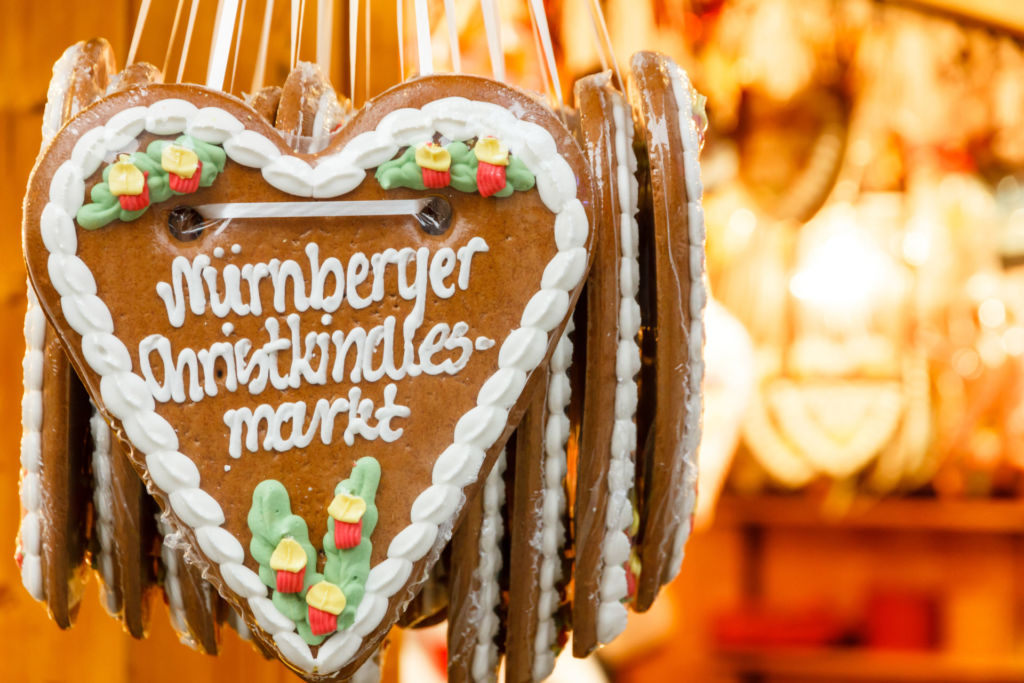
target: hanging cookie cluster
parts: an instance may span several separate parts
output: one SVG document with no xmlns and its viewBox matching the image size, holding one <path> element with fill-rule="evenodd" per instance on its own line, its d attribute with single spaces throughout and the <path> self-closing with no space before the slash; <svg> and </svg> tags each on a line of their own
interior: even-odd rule
<svg viewBox="0 0 1024 683">
<path fill-rule="evenodd" d="M 135 638 L 146 635 L 148 593 L 162 591 L 183 642 L 216 655 L 221 624 L 228 623 L 312 681 L 345 679 L 373 655 L 393 622 L 412 627 L 447 619 L 451 680 L 495 680 L 501 660 L 514 680 L 542 680 L 573 631 L 573 653 L 582 658 L 624 630 L 628 608 L 643 612 L 679 570 L 694 505 L 703 372 L 704 240 L 699 164 L 703 112 L 684 72 L 662 55 L 636 54 L 627 84 L 602 73 L 577 82 L 573 116 L 559 116 L 533 98 L 490 80 L 460 76 L 427 76 L 383 94 L 371 108 L 355 112 L 314 66 L 301 64 L 284 83 L 250 94 L 245 105 L 193 86 L 160 85 L 157 70 L 139 64 L 117 74 L 108 44 L 95 40 L 70 47 L 56 67 L 45 118 L 78 121 L 48 140 L 27 194 L 25 247 L 31 278 L 26 340 L 21 529 L 17 553 L 25 586 L 63 628 L 72 625 L 89 565 L 102 582 L 106 607 Z M 110 258 L 143 265 L 114 275 Z"/>
</svg>

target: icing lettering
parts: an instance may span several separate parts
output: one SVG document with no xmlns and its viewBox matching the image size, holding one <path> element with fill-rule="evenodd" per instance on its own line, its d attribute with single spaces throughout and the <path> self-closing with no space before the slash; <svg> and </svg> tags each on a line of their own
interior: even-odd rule
<svg viewBox="0 0 1024 683">
<path fill-rule="evenodd" d="M 458 248 L 389 248 L 369 255 L 356 251 L 345 263 L 333 256 L 322 259 L 316 242 L 305 245 L 305 261 L 271 259 L 267 262 L 215 265 L 207 254 L 173 259 L 169 281 L 158 282 L 156 290 L 172 327 L 183 327 L 188 314 L 264 318 L 258 335 L 243 336 L 232 321 L 220 325 L 225 339 L 203 348 L 174 348 L 171 339 L 159 333 L 146 336 L 138 346 L 139 370 L 156 402 L 197 402 L 222 392 L 261 395 L 270 388 L 281 392 L 302 387 L 339 385 L 337 395 L 308 404 L 303 400 L 228 409 L 222 418 L 229 431 L 229 456 L 240 459 L 244 452 L 278 452 L 309 446 L 316 438 L 326 446 L 335 441 L 335 423 L 340 417 L 345 425 L 339 440 L 352 447 L 357 439 L 395 441 L 403 435 L 401 420 L 410 416 L 410 409 L 398 402 L 399 381 L 421 375 L 455 375 L 464 370 L 474 353 L 494 347 L 493 339 L 471 336 L 467 322 L 424 324 L 428 295 L 443 303 L 469 288 L 474 256 L 490 251 L 485 239 L 477 236 Z M 347 329 L 310 329 L 299 313 L 319 310 L 321 327 L 329 328 L 342 305 L 358 311 L 384 301 L 389 294 L 412 304 L 405 314 L 391 313 L 372 326 L 354 325 Z M 363 386 L 386 381 L 383 392 L 372 399 Z"/>
</svg>

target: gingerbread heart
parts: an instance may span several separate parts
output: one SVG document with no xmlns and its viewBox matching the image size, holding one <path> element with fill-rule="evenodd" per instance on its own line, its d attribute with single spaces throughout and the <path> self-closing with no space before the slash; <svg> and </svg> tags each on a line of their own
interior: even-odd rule
<svg viewBox="0 0 1024 683">
<path fill-rule="evenodd" d="M 552 112 L 524 93 L 488 80 L 463 76 L 431 76 L 404 83 L 366 104 L 318 155 L 296 154 L 250 107 L 229 96 L 194 86 L 156 85 L 110 95 L 76 117 L 57 135 L 33 170 L 25 203 L 24 246 L 32 286 L 95 402 L 184 543 L 189 557 L 244 617 L 255 635 L 307 680 L 344 680 L 371 654 L 418 588 L 526 408 L 536 368 L 547 363 L 579 294 L 590 261 L 592 180 L 579 147 Z"/>
</svg>

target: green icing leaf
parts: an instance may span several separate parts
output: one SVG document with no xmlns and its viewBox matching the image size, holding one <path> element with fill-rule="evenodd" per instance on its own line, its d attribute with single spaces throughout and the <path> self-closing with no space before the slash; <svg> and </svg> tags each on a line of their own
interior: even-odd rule
<svg viewBox="0 0 1024 683">
<path fill-rule="evenodd" d="M 426 190 L 422 180 L 422 171 L 415 161 L 415 146 L 408 146 L 400 156 L 378 167 L 375 176 L 383 189 L 388 190 L 401 187 L 417 190 Z M 450 187 L 465 193 L 474 193 L 478 191 L 476 179 L 478 161 L 473 150 L 464 143 L 456 141 L 445 146 L 451 156 L 450 177 Z M 492 196 L 499 197 L 509 197 L 515 192 L 527 191 L 535 187 L 535 177 L 521 160 L 511 155 L 506 170 L 506 185 Z"/>
<path fill-rule="evenodd" d="M 121 210 L 118 198 L 111 194 L 107 182 L 111 166 L 107 165 L 102 172 L 102 181 L 93 187 L 90 195 L 92 203 L 84 205 L 75 216 L 81 228 L 94 230 L 104 226 L 116 219 L 126 222 L 133 221 L 145 213 L 148 208 L 138 211 Z M 169 174 L 163 170 L 161 161 L 163 149 L 172 141 L 160 139 L 150 143 L 144 152 L 138 151 L 130 155 L 132 162 L 142 171 L 148 174 L 147 180 L 150 196 L 150 206 L 183 194 L 171 190 L 169 183 Z M 183 135 L 175 139 L 174 143 L 194 150 L 202 163 L 199 187 L 209 187 L 224 169 L 227 157 L 222 148 L 187 135 Z"/>
<path fill-rule="evenodd" d="M 475 155 L 469 147 L 461 142 L 453 142 L 446 146 L 452 158 L 452 164 L 450 170 L 451 180 L 450 185 L 455 189 L 467 193 L 475 193 L 477 190 L 476 175 L 478 162 Z"/>
<path fill-rule="evenodd" d="M 506 187 L 510 186 L 516 191 L 522 192 L 532 189 L 535 185 L 535 177 L 521 160 L 515 156 L 510 156 L 508 165 L 506 169 Z"/>
<path fill-rule="evenodd" d="M 290 499 L 284 486 L 277 480 L 264 480 L 258 484 L 253 493 L 253 503 L 247 518 L 248 525 L 251 532 L 250 553 L 259 564 L 259 575 L 262 582 L 270 588 L 273 594 L 272 601 L 279 610 L 298 625 L 305 624 L 308 617 L 304 595 L 306 589 L 323 578 L 317 571 L 317 552 L 310 542 L 308 528 L 304 520 L 291 512 Z M 292 538 L 301 546 L 306 556 L 307 561 L 303 584 L 304 592 L 291 594 L 276 592 L 276 574 L 269 566 L 271 554 L 283 538 Z M 307 626 L 306 631 L 309 636 L 305 641 L 313 646 L 324 640 L 312 635 Z"/>
<path fill-rule="evenodd" d="M 375 176 L 382 188 L 386 190 L 402 187 L 418 190 L 426 189 L 422 179 L 422 172 L 415 160 L 415 150 L 414 146 L 409 146 L 400 156 L 381 165 L 377 169 Z"/>
<path fill-rule="evenodd" d="M 378 520 L 375 497 L 381 474 L 379 462 L 370 456 L 357 460 L 350 477 L 336 485 L 335 495 L 344 491 L 362 498 L 368 505 L 362 519 L 362 539 L 357 547 L 342 551 L 334 545 L 334 520 L 328 516 L 328 531 L 324 538 L 324 551 L 327 559 L 323 576 L 316 572 L 317 554 L 309 540 L 308 527 L 304 519 L 291 513 L 290 499 L 284 486 L 276 480 L 263 480 L 253 491 L 253 501 L 247 519 L 252 538 L 249 548 L 252 556 L 259 564 L 259 577 L 271 589 L 272 601 L 281 613 L 296 623 L 297 632 L 308 645 L 320 645 L 327 636 L 314 636 L 309 625 L 305 592 L 315 583 L 326 580 L 338 586 L 346 596 L 346 607 L 338 618 L 338 630 L 348 628 L 353 623 L 356 611 L 365 593 L 365 583 L 369 572 L 372 547 L 370 539 Z M 290 594 L 276 592 L 276 573 L 269 567 L 270 557 L 280 541 L 285 537 L 295 539 L 306 553 L 307 561 L 303 592 Z"/>
<path fill-rule="evenodd" d="M 370 560 L 373 545 L 370 539 L 378 520 L 378 511 L 374 501 L 381 474 L 380 465 L 374 457 L 363 457 L 357 461 L 349 478 L 339 483 L 335 489 L 335 495 L 345 492 L 363 499 L 367 507 L 362 519 L 362 539 L 356 547 L 349 549 L 337 549 L 334 540 L 335 520 L 328 515 L 327 530 L 323 542 L 326 561 L 324 572 L 325 579 L 341 588 L 346 597 L 346 606 L 338 619 L 338 629 L 347 628 L 352 623 L 365 591 L 365 584 L 370 568 Z"/>
</svg>

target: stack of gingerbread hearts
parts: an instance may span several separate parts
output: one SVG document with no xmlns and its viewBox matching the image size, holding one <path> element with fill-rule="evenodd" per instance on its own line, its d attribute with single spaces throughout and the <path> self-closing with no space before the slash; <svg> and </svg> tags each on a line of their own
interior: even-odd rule
<svg viewBox="0 0 1024 683">
<path fill-rule="evenodd" d="M 393 624 L 420 625 L 448 618 L 450 676 L 456 680 L 492 680 L 503 657 L 510 680 L 543 680 L 571 629 L 577 657 L 612 639 L 625 627 L 627 606 L 644 611 L 678 570 L 693 508 L 702 375 L 703 237 L 699 176 L 700 108 L 683 72 L 663 56 L 636 55 L 626 97 L 605 73 L 578 82 L 574 116 L 561 117 L 532 95 L 488 79 L 458 75 L 425 76 L 400 83 L 356 111 L 312 65 L 299 65 L 280 88 L 265 88 L 243 101 L 199 86 L 159 83 L 159 71 L 139 64 L 118 73 L 109 45 L 95 41 L 71 47 L 55 67 L 44 124 L 44 145 L 25 194 L 24 241 L 28 271 L 21 530 L 17 549 L 25 585 L 64 628 L 72 623 L 89 562 L 102 579 L 106 606 L 136 638 L 145 634 L 149 592 L 162 589 L 182 639 L 209 654 L 217 651 L 219 623 L 230 621 L 307 680 L 345 680 L 375 653 Z"/>
</svg>

